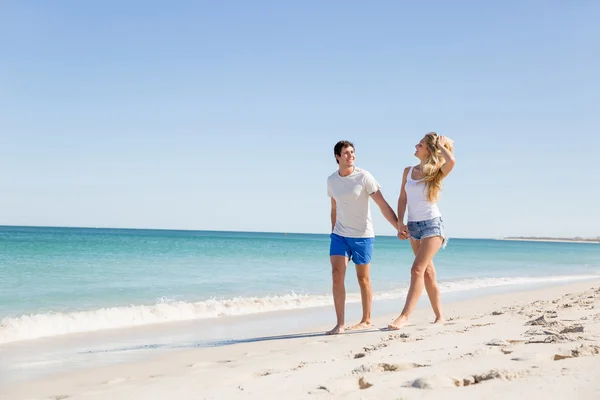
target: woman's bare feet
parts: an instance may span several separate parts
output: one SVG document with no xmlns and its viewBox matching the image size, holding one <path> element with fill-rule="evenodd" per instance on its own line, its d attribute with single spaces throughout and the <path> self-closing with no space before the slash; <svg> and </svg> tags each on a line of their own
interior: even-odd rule
<svg viewBox="0 0 600 400">
<path fill-rule="evenodd" d="M 436 324 L 443 325 L 445 322 L 445 318 L 443 317 L 437 317 L 434 322 L 434 324 Z"/>
<path fill-rule="evenodd" d="M 333 335 L 340 334 L 344 333 L 344 327 L 340 325 L 336 325 L 333 329 L 327 332 L 326 331 L 326 335 Z"/>
<path fill-rule="evenodd" d="M 371 321 L 367 321 L 365 322 L 361 322 L 357 324 L 347 328 L 349 330 L 358 330 L 370 328 L 373 326 L 370 322 Z"/>
<path fill-rule="evenodd" d="M 407 325 L 408 323 L 408 317 L 401 315 L 397 318 L 397 319 L 390 324 L 388 325 L 388 329 L 393 330 L 398 330 Z"/>
</svg>

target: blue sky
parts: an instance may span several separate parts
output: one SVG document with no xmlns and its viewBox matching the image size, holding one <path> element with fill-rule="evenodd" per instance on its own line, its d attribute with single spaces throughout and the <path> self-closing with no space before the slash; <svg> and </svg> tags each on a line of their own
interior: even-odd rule
<svg viewBox="0 0 600 400">
<path fill-rule="evenodd" d="M 347 138 L 356 144 L 357 164 L 374 174 L 392 208 L 396 207 L 403 167 L 415 163 L 413 147 L 427 131 L 435 131 L 455 139 L 457 166 L 445 184 L 440 205 L 450 237 L 498 237 L 511 235 L 600 236 L 598 157 L 600 146 L 600 3 L 595 1 L 415 2 L 379 1 L 225 2 L 93 1 L 14 1 L 0 4 L 0 224 L 310 232 L 327 232 L 330 228 L 326 178 L 337 168 L 331 151 L 336 141 Z M 394 233 L 372 202 L 376 233 Z"/>
</svg>

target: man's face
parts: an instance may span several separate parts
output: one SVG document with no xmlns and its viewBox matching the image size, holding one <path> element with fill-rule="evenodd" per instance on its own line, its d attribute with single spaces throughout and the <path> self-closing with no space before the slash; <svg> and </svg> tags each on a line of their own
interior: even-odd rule
<svg viewBox="0 0 600 400">
<path fill-rule="evenodd" d="M 336 155 L 336 158 L 339 162 L 340 166 L 347 167 L 352 166 L 354 165 L 355 157 L 355 151 L 353 147 L 351 146 L 347 146 L 343 148 L 342 148 L 340 157 Z"/>
</svg>

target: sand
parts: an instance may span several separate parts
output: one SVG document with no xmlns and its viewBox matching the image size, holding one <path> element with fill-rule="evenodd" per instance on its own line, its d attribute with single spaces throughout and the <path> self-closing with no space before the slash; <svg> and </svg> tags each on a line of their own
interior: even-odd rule
<svg viewBox="0 0 600 400">
<path fill-rule="evenodd" d="M 73 371 L 32 381 L 13 383 L 0 388 L 0 399 L 269 399 L 273 398 L 300 399 L 530 399 L 534 396 L 545 398 L 600 399 L 600 281 L 588 282 L 549 287 L 542 289 L 496 295 L 446 305 L 447 324 L 433 326 L 431 309 L 418 309 L 406 329 L 394 332 L 378 330 L 396 317 L 392 315 L 375 319 L 376 328 L 334 336 L 322 335 L 329 326 L 303 332 L 291 332 L 287 336 L 256 338 L 247 342 L 219 347 L 176 350 L 139 362 Z"/>
</svg>

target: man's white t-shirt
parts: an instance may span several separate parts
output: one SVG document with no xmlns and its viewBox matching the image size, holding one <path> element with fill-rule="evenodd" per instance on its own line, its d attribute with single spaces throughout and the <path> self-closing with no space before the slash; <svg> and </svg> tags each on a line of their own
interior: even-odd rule
<svg viewBox="0 0 600 400">
<path fill-rule="evenodd" d="M 336 221 L 333 233 L 344 237 L 355 238 L 375 237 L 370 210 L 370 195 L 378 191 L 381 187 L 371 174 L 365 170 L 355 167 L 354 171 L 349 175 L 344 177 L 340 176 L 337 170 L 329 176 L 327 182 L 328 196 L 334 198 L 336 202 Z"/>
</svg>

